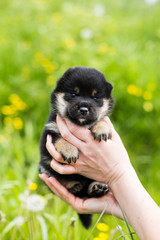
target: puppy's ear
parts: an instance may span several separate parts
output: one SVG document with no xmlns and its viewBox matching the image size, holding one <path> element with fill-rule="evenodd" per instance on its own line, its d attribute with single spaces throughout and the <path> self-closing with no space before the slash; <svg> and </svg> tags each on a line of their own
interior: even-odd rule
<svg viewBox="0 0 160 240">
<path fill-rule="evenodd" d="M 107 80 L 106 82 L 106 89 L 107 97 L 110 97 L 113 87 L 112 84 L 110 84 Z"/>
</svg>

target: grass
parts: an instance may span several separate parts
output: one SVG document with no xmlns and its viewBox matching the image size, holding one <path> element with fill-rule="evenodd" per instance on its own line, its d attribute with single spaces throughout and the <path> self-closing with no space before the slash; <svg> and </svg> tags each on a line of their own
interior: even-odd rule
<svg viewBox="0 0 160 240">
<path fill-rule="evenodd" d="M 160 205 L 159 189 L 160 173 L 160 138 L 159 134 L 160 120 L 160 105 L 158 88 L 160 76 L 159 64 L 160 60 L 160 38 L 159 15 L 160 5 L 158 1 L 155 5 L 149 5 L 144 1 L 110 0 L 76 1 L 77 0 L 67 1 L 38 0 L 32 1 L 0 0 L 0 7 L 0 94 L 0 151 L 1 155 L 0 182 L 0 209 L 5 215 L 6 221 L 0 221 L 0 239 L 6 240 L 23 239 L 60 239 L 75 240 L 86 239 L 91 230 L 86 230 L 82 227 L 74 210 L 49 192 L 38 178 L 37 165 L 39 161 L 39 138 L 49 111 L 49 96 L 55 85 L 57 80 L 68 67 L 81 65 L 94 67 L 105 73 L 106 77 L 114 86 L 113 95 L 115 99 L 115 106 L 111 118 L 129 153 L 133 165 L 144 186 L 156 202 Z M 19 199 L 19 195 L 27 190 L 29 195 L 35 194 L 42 195 L 46 202 L 45 210 L 38 212 L 33 212 L 24 207 Z M 106 233 L 95 228 L 90 239 L 116 239 L 120 234 L 117 230 L 113 216 L 103 216 L 101 221 L 110 227 Z M 117 219 L 123 233 L 128 232 L 126 224 Z M 35 182 L 38 187 L 35 191 L 29 189 L 30 182 Z M 73 228 L 71 224 L 71 217 L 77 218 Z M 93 227 L 100 215 L 95 215 Z M 17 224 L 17 216 L 23 217 Z M 130 239 L 129 235 L 125 235 L 124 239 Z"/>
</svg>

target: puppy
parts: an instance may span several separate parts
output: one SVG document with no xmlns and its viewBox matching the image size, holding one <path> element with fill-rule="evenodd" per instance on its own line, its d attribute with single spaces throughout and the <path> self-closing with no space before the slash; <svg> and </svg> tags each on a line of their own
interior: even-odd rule
<svg viewBox="0 0 160 240">
<path fill-rule="evenodd" d="M 63 118 L 77 125 L 85 127 L 91 130 L 93 137 L 99 141 L 106 141 L 110 136 L 110 130 L 107 124 L 102 119 L 109 114 L 113 105 L 113 98 L 111 97 L 112 85 L 106 81 L 105 76 L 100 72 L 93 68 L 83 67 L 72 67 L 67 70 L 59 80 L 55 89 L 51 95 L 51 111 L 41 137 L 40 147 L 41 159 L 39 165 L 39 173 L 45 173 L 49 176 L 53 176 L 72 193 L 80 198 L 99 197 L 105 194 L 109 191 L 107 184 L 101 183 L 77 174 L 65 175 L 61 175 L 54 171 L 50 166 L 50 164 L 52 157 L 48 152 L 46 148 L 46 140 L 47 134 L 51 134 L 53 143 L 56 149 L 67 163 L 76 162 L 79 156 L 79 152 L 77 148 L 69 143 L 64 139 L 61 136 L 56 123 L 56 115 L 58 114 Z M 89 228 L 92 222 L 92 214 L 79 214 L 80 219 L 85 228 Z"/>
</svg>

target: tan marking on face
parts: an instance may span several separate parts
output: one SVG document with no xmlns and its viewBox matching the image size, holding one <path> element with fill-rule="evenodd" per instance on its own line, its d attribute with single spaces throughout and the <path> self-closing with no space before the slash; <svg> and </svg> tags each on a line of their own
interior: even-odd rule
<svg viewBox="0 0 160 240">
<path fill-rule="evenodd" d="M 62 117 L 65 117 L 66 113 L 66 110 L 68 105 L 67 101 L 64 100 L 64 93 L 59 93 L 55 96 L 57 96 L 57 107 L 58 111 Z"/>
<path fill-rule="evenodd" d="M 97 121 L 98 119 L 98 121 L 105 117 L 107 114 L 108 116 L 109 108 L 109 100 L 107 99 L 103 99 L 103 103 L 102 107 L 99 108 L 98 117 Z"/>
<path fill-rule="evenodd" d="M 93 89 L 92 92 L 92 97 L 93 97 L 97 94 L 97 90 L 95 89 Z"/>
<path fill-rule="evenodd" d="M 80 91 L 79 87 L 75 87 L 74 90 L 77 95 L 78 93 L 79 95 Z"/>
</svg>

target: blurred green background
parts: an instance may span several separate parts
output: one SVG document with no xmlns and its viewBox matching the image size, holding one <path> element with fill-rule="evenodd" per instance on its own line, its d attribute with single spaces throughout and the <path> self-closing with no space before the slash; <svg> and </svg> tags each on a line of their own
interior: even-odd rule
<svg viewBox="0 0 160 240">
<path fill-rule="evenodd" d="M 117 0 L 67 1 L 61 0 L 57 1 L 51 0 L 0 0 L 0 165 L 0 239 L 71 239 L 76 240 L 85 239 L 91 231 L 83 229 L 74 210 L 49 192 L 38 179 L 37 165 L 39 161 L 39 139 L 50 108 L 49 102 L 51 92 L 54 88 L 56 81 L 68 67 L 80 65 L 93 67 L 103 72 L 108 80 L 114 85 L 113 94 L 115 101 L 114 110 L 110 117 L 121 137 L 127 149 L 133 165 L 141 181 L 154 200 L 160 205 L 160 196 L 159 192 L 160 182 L 160 110 L 159 91 L 160 69 L 160 28 L 159 21 L 160 3 L 155 0 L 130 0 Z M 121 233 L 116 233 L 116 224 L 112 216 L 105 216 L 100 220 L 110 228 L 104 234 L 96 228 L 89 239 L 114 239 Z M 36 194 L 46 201 L 44 210 L 31 211 L 22 205 L 23 201 L 19 195 L 25 192 L 30 196 Z M 124 222 L 120 221 L 117 223 L 122 226 L 122 231 L 127 232 Z M 76 218 L 75 227 L 70 226 L 72 216 Z M 94 224 L 98 218 L 98 215 L 94 215 Z M 17 222 L 17 217 L 21 217 L 22 222 Z"/>
</svg>

